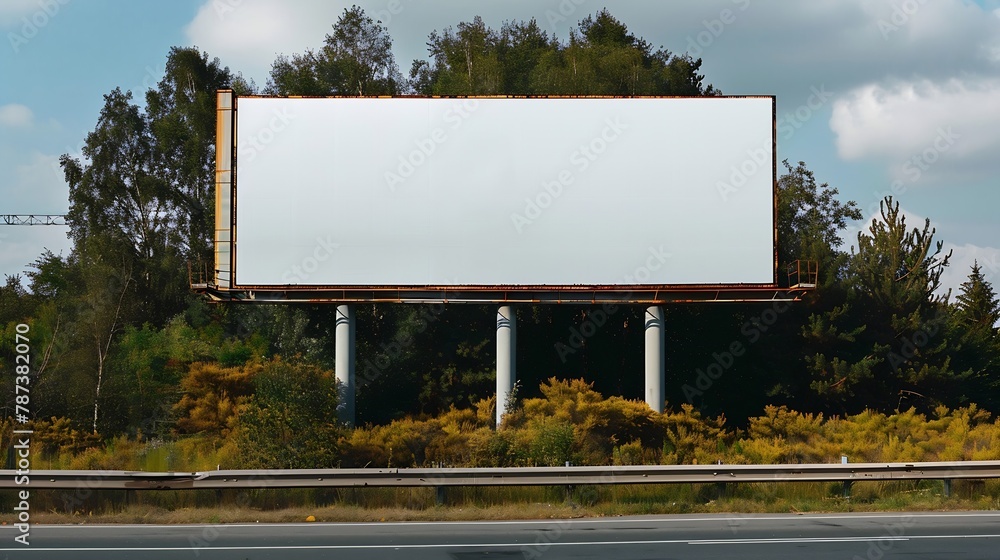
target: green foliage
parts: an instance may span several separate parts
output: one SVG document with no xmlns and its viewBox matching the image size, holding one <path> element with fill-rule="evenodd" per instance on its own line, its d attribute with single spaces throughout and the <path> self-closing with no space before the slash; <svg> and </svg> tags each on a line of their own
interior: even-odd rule
<svg viewBox="0 0 1000 560">
<path fill-rule="evenodd" d="M 949 326 L 958 344 L 951 343 L 949 350 L 953 368 L 957 371 L 970 371 L 967 391 L 982 405 L 992 410 L 1000 408 L 1000 331 L 996 326 L 1000 318 L 1000 304 L 990 282 L 986 281 L 977 262 L 973 267 L 967 281 L 961 286 Z"/>
<path fill-rule="evenodd" d="M 526 400 L 516 422 L 506 423 L 502 430 L 490 431 L 488 414 L 453 409 L 440 417 L 421 420 L 405 419 L 387 425 L 355 429 L 344 448 L 344 463 L 353 466 L 426 466 L 439 462 L 441 455 L 421 455 L 420 449 L 449 449 L 450 465 L 501 466 L 560 465 L 567 461 L 584 465 L 629 464 L 707 464 L 716 462 L 760 464 L 783 463 L 837 463 L 844 454 L 853 462 L 881 462 L 992 459 L 1000 456 L 1000 420 L 990 422 L 990 415 L 975 406 L 951 410 L 939 406 L 931 419 L 913 409 L 889 415 L 869 410 L 853 416 L 826 418 L 821 414 L 806 413 L 769 405 L 762 416 L 751 418 L 745 433 L 726 430 L 723 418 L 705 419 L 689 405 L 656 415 L 645 404 L 613 397 L 604 399 L 583 380 L 549 380 L 543 388 L 544 398 Z M 609 436 L 610 416 L 629 417 L 624 411 L 640 412 L 649 422 L 645 433 L 627 424 Z"/>
<path fill-rule="evenodd" d="M 694 461 L 710 462 L 718 455 L 718 441 L 724 437 L 723 419 L 705 420 L 687 404 L 677 413 L 657 415 L 645 403 L 613 397 L 605 399 L 583 380 L 559 380 L 552 378 L 541 385 L 542 398 L 525 399 L 521 410 L 507 416 L 501 429 L 492 431 L 493 398 L 481 401 L 475 409 L 452 409 L 437 418 L 397 420 L 385 426 L 374 426 L 355 429 L 343 448 L 344 466 L 424 466 L 438 463 L 479 466 L 552 466 L 566 463 L 602 465 L 625 459 L 630 462 L 659 462 L 661 449 L 667 441 L 673 450 L 667 459 L 673 462 Z"/>
<path fill-rule="evenodd" d="M 344 430 L 336 424 L 337 390 L 336 381 L 331 372 L 312 365 L 286 362 L 276 357 L 255 374 L 253 382 L 254 392 L 240 413 L 236 434 L 240 451 L 246 460 L 246 466 L 250 468 L 318 468 L 335 466 L 339 458 L 338 441 Z"/>
<path fill-rule="evenodd" d="M 951 363 L 951 355 L 961 334 L 953 328 L 947 298 L 937 294 L 943 269 L 948 265 L 950 254 L 942 254 L 942 242 L 933 242 L 934 231 L 928 219 L 922 228 L 909 229 L 897 203 L 889 197 L 883 203 L 881 217 L 873 221 L 868 231 L 859 233 L 857 251 L 852 253 L 850 266 L 844 281 L 848 287 L 843 303 L 811 319 L 804 333 L 817 351 L 806 359 L 811 374 L 811 387 L 833 412 L 847 412 L 870 408 L 882 411 L 899 410 L 913 405 L 927 412 L 942 403 L 954 406 L 970 403 L 967 381 L 973 373 L 968 370 L 956 370 Z"/>
<path fill-rule="evenodd" d="M 645 463 L 646 449 L 643 448 L 641 441 L 636 440 L 613 448 L 613 465 L 641 465 Z"/>
<path fill-rule="evenodd" d="M 665 411 L 661 416 L 660 421 L 664 427 L 664 438 L 661 461 L 665 464 L 708 464 L 720 460 L 719 442 L 730 438 L 723 429 L 725 421 L 724 417 L 713 418 L 704 418 L 690 405 L 684 404 L 679 411 Z"/>
<path fill-rule="evenodd" d="M 472 409 L 450 409 L 438 417 L 418 420 L 410 418 L 395 421 L 385 426 L 370 426 L 353 430 L 342 443 L 342 467 L 386 467 L 391 466 L 400 467 L 422 465 L 450 465 L 479 464 L 476 451 L 489 446 L 495 432 L 491 431 L 492 413 L 489 406 L 485 405 Z"/>
<path fill-rule="evenodd" d="M 986 280 L 977 261 L 973 265 L 967 281 L 961 285 L 960 292 L 955 298 L 961 321 L 972 330 L 995 336 L 997 323 L 1000 322 L 1000 301 L 990 282 Z"/>
<path fill-rule="evenodd" d="M 106 95 L 95 130 L 88 134 L 82 148 L 83 161 L 64 154 L 60 160 L 69 189 L 70 208 L 67 217 L 75 248 L 68 264 L 82 267 L 84 274 L 99 263 L 110 263 L 116 269 L 130 271 L 135 285 L 128 295 L 129 306 L 139 311 L 144 321 L 158 326 L 183 309 L 188 294 L 186 261 L 207 262 L 211 255 L 214 224 L 214 191 L 215 91 L 230 84 L 230 72 L 195 49 L 172 48 L 167 58 L 165 75 L 156 88 L 146 92 L 145 111 L 133 102 L 133 92 L 117 88 Z"/>
<path fill-rule="evenodd" d="M 572 461 L 575 444 L 574 437 L 574 426 L 567 422 L 546 418 L 541 418 L 532 422 L 528 429 L 532 435 L 528 457 L 533 466 L 559 466 Z"/>
<path fill-rule="evenodd" d="M 43 253 L 30 273 L 32 292 L 43 302 L 36 311 L 39 414 L 66 416 L 79 423 L 89 418 L 92 431 L 110 434 L 160 431 L 168 419 L 162 416 L 176 398 L 172 393 L 181 369 L 178 363 L 192 359 L 186 354 L 205 354 L 198 342 L 178 324 L 165 334 L 189 338 L 162 339 L 158 330 L 189 305 L 187 261 L 203 261 L 211 255 L 214 203 L 215 90 L 231 83 L 230 72 L 195 49 L 174 48 L 168 53 L 165 76 L 155 89 L 145 92 L 145 108 L 133 101 L 133 92 L 117 88 L 106 95 L 94 130 L 86 135 L 80 160 L 67 154 L 59 158 L 69 190 L 68 222 L 74 250 L 66 257 Z"/>
<path fill-rule="evenodd" d="M 200 269 L 213 258 L 215 90 L 232 86 L 240 95 L 256 93 L 256 86 L 197 48 L 174 47 L 167 54 L 164 78 L 147 92 L 109 91 L 79 160 L 65 154 L 60 160 L 69 189 L 72 250 L 67 256 L 44 251 L 25 278 L 10 277 L 0 289 L 0 358 L 8 365 L 16 323 L 31 324 L 32 402 L 39 418 L 54 418 L 49 447 L 84 464 L 121 464 L 93 445 L 100 433 L 120 451 L 155 444 L 144 460 L 178 466 L 203 443 L 215 460 L 250 457 L 262 465 L 526 465 L 530 464 L 749 461 L 835 459 L 858 440 L 882 450 L 875 426 L 895 426 L 896 435 L 885 443 L 884 456 L 967 456 L 971 452 L 941 444 L 941 428 L 914 428 L 965 414 L 978 447 L 989 440 L 970 402 L 1000 408 L 1000 342 L 995 328 L 1000 304 L 977 264 L 953 304 L 935 294 L 948 259 L 929 224 L 910 229 L 891 198 L 850 255 L 841 248 L 842 230 L 861 215 L 854 201 L 840 202 L 838 190 L 818 181 L 804 163 L 788 164 L 778 182 L 778 256 L 780 267 L 800 258 L 819 262 L 818 289 L 784 312 L 752 305 L 687 306 L 668 313 L 670 402 L 684 402 L 683 387 L 737 343 L 745 350 L 697 401 L 660 415 L 637 401 L 613 395 L 641 395 L 641 308 L 600 309 L 607 321 L 567 354 L 552 349 L 598 313 L 597 307 L 522 306 L 519 315 L 521 372 L 518 406 L 494 432 L 493 307 L 358 305 L 358 418 L 371 426 L 347 434 L 333 424 L 333 306 L 206 306 L 189 296 L 187 262 Z M 355 6 L 345 10 L 317 50 L 276 58 L 265 92 L 286 95 L 393 95 L 406 92 L 441 95 L 713 95 L 719 92 L 703 82 L 701 59 L 669 52 L 636 35 L 606 9 L 584 17 L 563 42 L 532 21 L 507 21 L 495 30 L 476 17 L 428 35 L 428 60 L 414 60 L 408 83 L 398 72 L 387 28 Z M 725 428 L 723 412 L 753 433 L 745 438 Z M 957 409 L 931 422 L 922 420 L 941 406 Z M 4 375 L 0 384 L 11 409 L 11 376 Z M 956 438 L 967 437 L 962 422 L 948 420 Z"/>
<path fill-rule="evenodd" d="M 990 415 L 974 405 L 952 411 L 942 406 L 935 410 L 933 420 L 911 408 L 904 412 L 887 415 L 868 410 L 856 415 L 823 421 L 822 417 L 791 411 L 785 408 L 769 407 L 764 416 L 752 419 L 746 438 L 739 441 L 742 451 L 750 462 L 781 462 L 826 463 L 838 461 L 841 455 L 846 455 L 853 462 L 951 461 L 956 460 L 983 460 L 998 456 L 996 449 L 991 447 L 1000 435 L 1000 422 L 990 422 Z"/>
<path fill-rule="evenodd" d="M 794 168 L 784 159 L 785 173 L 778 179 L 778 217 L 777 222 L 779 246 L 779 262 L 784 267 L 796 260 L 816 261 L 823 278 L 822 286 L 829 287 L 842 278 L 848 257 L 838 249 L 842 242 L 840 235 L 850 220 L 860 220 L 863 214 L 853 201 L 841 202 L 837 197 L 839 190 L 825 183 L 817 184 L 813 173 L 801 160 Z"/>
<path fill-rule="evenodd" d="M 189 363 L 214 357 L 215 350 L 197 331 L 187 324 L 183 316 L 177 316 L 162 329 L 155 329 L 147 324 L 139 328 L 129 326 L 125 328 L 114 356 L 113 377 L 109 390 L 115 393 L 123 417 L 134 430 L 123 427 L 125 431 L 151 436 L 162 436 L 168 433 L 171 417 L 170 408 L 185 388 L 180 384 Z"/>
<path fill-rule="evenodd" d="M 951 253 L 941 255 L 944 241 L 932 241 L 936 230 L 931 228 L 929 218 L 922 228 L 907 229 L 905 217 L 900 212 L 899 203 L 887 197 L 880 206 L 881 218 L 873 221 L 867 233 L 861 231 L 858 235 L 858 248 L 853 260 L 854 270 L 853 279 L 857 281 L 860 290 L 878 305 L 880 312 L 888 311 L 898 316 L 907 315 L 926 306 L 928 302 L 938 302 L 946 300 L 934 294 L 940 286 L 941 273 L 948 264 Z"/>
<path fill-rule="evenodd" d="M 5 285 L 0 286 L 0 326 L 24 321 L 31 317 L 39 302 L 26 288 L 22 283 L 22 278 L 18 275 L 13 276 L 7 276 Z"/>
<path fill-rule="evenodd" d="M 163 79 L 145 94 L 156 174 L 166 185 L 171 205 L 175 207 L 170 233 L 180 252 L 190 261 L 201 263 L 212 262 L 215 200 L 213 185 L 215 174 L 214 150 L 216 138 L 216 90 L 228 87 L 240 89 L 244 81 L 233 76 L 216 58 L 210 60 L 208 54 L 195 48 L 172 47 L 168 55 Z M 254 93 L 243 88 L 242 94 Z"/>
<path fill-rule="evenodd" d="M 221 371 L 200 363 L 192 368 L 191 380 L 225 377 L 203 385 L 244 384 L 252 374 L 256 393 L 241 406 L 236 431 L 208 430 L 172 441 L 138 439 L 121 436 L 104 441 L 62 417 L 32 424 L 42 448 L 37 468 L 192 470 L 211 468 L 275 468 L 463 466 L 481 467 L 562 465 L 567 461 L 580 465 L 681 464 L 712 464 L 837 463 L 844 454 L 853 462 L 884 462 L 1000 460 L 1000 420 L 974 405 L 953 410 L 940 406 L 927 416 L 913 408 L 889 415 L 871 410 L 844 417 L 829 417 L 770 405 L 742 431 L 726 429 L 723 418 L 704 418 L 689 405 L 657 415 L 642 403 L 599 396 L 583 380 L 547 381 L 544 398 L 528 399 L 518 421 L 493 431 L 491 404 L 464 409 L 451 408 L 440 416 L 397 420 L 386 425 L 346 430 L 328 422 L 336 401 L 330 373 L 312 366 L 291 365 L 277 359 L 249 370 Z M 642 414 L 650 423 L 643 435 L 624 425 L 609 438 L 609 417 L 625 418 L 646 408 Z"/>
<path fill-rule="evenodd" d="M 82 453 L 88 449 L 100 447 L 101 441 L 100 436 L 88 430 L 81 430 L 67 417 L 52 417 L 47 420 L 36 420 L 31 423 L 31 428 L 34 432 L 32 440 L 40 445 L 40 453 L 48 456 L 57 455 L 62 453 L 74 455 Z"/>
<path fill-rule="evenodd" d="M 571 34 L 568 44 L 561 44 L 555 36 L 549 36 L 535 21 L 505 22 L 498 31 L 488 27 L 480 17 L 430 34 L 427 41 L 431 61 L 414 60 L 410 72 L 410 86 L 416 93 L 441 95 L 716 95 L 718 91 L 702 84 L 703 76 L 699 74 L 702 62 L 685 55 L 676 56 L 662 49 L 654 51 L 648 42 L 631 34 L 626 26 L 605 9 L 594 16 L 587 16 Z"/>
<path fill-rule="evenodd" d="M 392 40 L 384 26 L 370 17 L 358 5 L 345 10 L 333 27 L 333 33 L 326 35 L 325 45 L 318 51 L 307 50 L 303 55 L 279 56 L 273 64 L 266 91 L 276 95 L 388 95 L 400 93 L 404 85 L 392 52 Z"/>
</svg>

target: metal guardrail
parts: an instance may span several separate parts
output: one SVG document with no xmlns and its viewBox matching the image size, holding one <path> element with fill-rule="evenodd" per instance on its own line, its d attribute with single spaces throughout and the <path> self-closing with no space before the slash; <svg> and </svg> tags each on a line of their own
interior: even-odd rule
<svg viewBox="0 0 1000 560">
<path fill-rule="evenodd" d="M 853 482 L 868 481 L 939 479 L 943 480 L 1000 478 L 1000 461 L 960 461 L 954 462 L 878 463 L 768 465 L 673 465 L 601 467 L 477 468 L 333 469 L 267 470 L 223 470 L 196 472 L 93 471 L 73 470 L 31 470 L 29 485 L 15 486 L 15 470 L 0 470 L 0 488 L 63 489 L 86 488 L 115 490 L 266 488 L 376 487 L 535 486 L 618 484 L 725 483 L 768 482 L 813 482 L 842 481 L 847 488 Z"/>
</svg>

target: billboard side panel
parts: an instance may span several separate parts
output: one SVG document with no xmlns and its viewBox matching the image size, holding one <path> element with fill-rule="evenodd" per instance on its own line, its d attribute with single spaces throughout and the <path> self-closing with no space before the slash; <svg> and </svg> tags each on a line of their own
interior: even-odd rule
<svg viewBox="0 0 1000 560">
<path fill-rule="evenodd" d="M 214 245 L 215 257 L 214 279 L 215 285 L 221 288 L 228 288 L 232 286 L 232 248 L 231 223 L 233 157 L 233 90 L 224 90 L 217 93 L 216 140 L 216 184 Z"/>
</svg>

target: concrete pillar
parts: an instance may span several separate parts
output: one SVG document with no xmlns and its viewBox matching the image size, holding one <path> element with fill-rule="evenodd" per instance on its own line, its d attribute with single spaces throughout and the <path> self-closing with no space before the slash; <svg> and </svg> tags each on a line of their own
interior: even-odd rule
<svg viewBox="0 0 1000 560">
<path fill-rule="evenodd" d="M 496 396 L 497 401 L 496 412 L 496 422 L 498 428 L 506 411 L 505 406 L 516 381 L 516 316 L 511 305 L 505 305 L 500 307 L 497 313 L 497 342 L 496 381 L 497 385 Z"/>
<path fill-rule="evenodd" d="M 353 305 L 338 305 L 336 310 L 335 333 L 335 373 L 338 384 L 338 421 L 353 427 L 355 420 L 355 321 Z"/>
<path fill-rule="evenodd" d="M 663 412 L 665 397 L 665 347 L 664 312 L 662 306 L 650 306 L 645 311 L 645 399 L 648 405 L 656 412 Z"/>
</svg>

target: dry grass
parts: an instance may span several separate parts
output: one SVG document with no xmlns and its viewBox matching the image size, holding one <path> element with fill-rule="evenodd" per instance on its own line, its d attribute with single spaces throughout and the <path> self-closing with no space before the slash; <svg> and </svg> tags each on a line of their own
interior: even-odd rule
<svg viewBox="0 0 1000 560">
<path fill-rule="evenodd" d="M 469 506 L 445 506 L 422 510 L 414 510 L 403 508 L 381 508 L 369 509 L 352 506 L 299 507 L 276 510 L 262 510 L 246 508 L 188 508 L 172 511 L 144 505 L 129 506 L 117 512 L 101 514 L 69 514 L 57 512 L 42 512 L 32 515 L 32 522 L 46 524 L 184 524 L 267 523 L 282 523 L 305 522 L 310 515 L 318 522 L 378 522 L 401 521 L 458 521 L 481 520 L 558 519 L 594 516 L 595 514 L 567 504 L 517 504 L 513 505 L 487 507 Z M 13 521 L 10 515 L 0 516 L 7 525 Z"/>
<path fill-rule="evenodd" d="M 837 483 L 767 484 L 741 484 L 724 488 L 713 485 L 582 487 L 575 490 L 570 501 L 555 499 L 560 492 L 539 488 L 524 488 L 506 492 L 502 496 L 455 490 L 448 495 L 449 505 L 438 506 L 421 499 L 402 505 L 335 503 L 328 505 L 257 508 L 236 504 L 225 506 L 168 508 L 144 503 L 105 509 L 103 513 L 66 513 L 55 510 L 32 512 L 32 522 L 50 524 L 181 524 L 274 523 L 305 522 L 310 515 L 318 522 L 460 521 L 485 520 L 556 519 L 637 515 L 701 513 L 783 513 L 1000 510 L 997 484 L 961 485 L 956 483 L 953 497 L 942 497 L 940 481 L 925 481 L 920 483 L 855 483 L 850 500 L 841 497 Z M 0 520 L 8 524 L 13 522 L 11 515 L 1 515 Z"/>
</svg>

